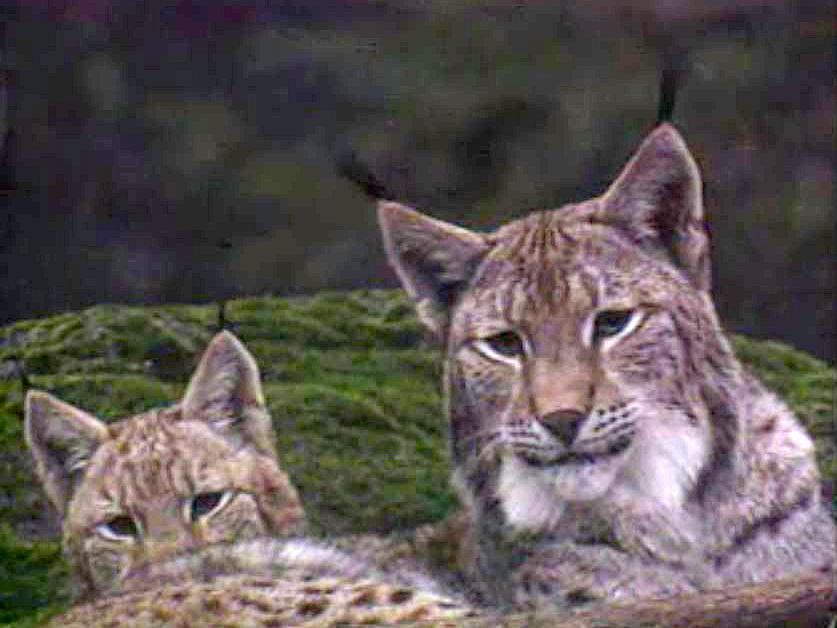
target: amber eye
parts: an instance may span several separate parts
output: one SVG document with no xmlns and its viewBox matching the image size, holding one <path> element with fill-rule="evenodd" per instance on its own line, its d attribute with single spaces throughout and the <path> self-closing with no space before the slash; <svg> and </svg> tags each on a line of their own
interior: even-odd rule
<svg viewBox="0 0 837 628">
<path fill-rule="evenodd" d="M 127 515 L 118 515 L 97 526 L 97 531 L 104 536 L 112 540 L 126 540 L 134 538 L 138 536 L 139 532 L 138 528 L 133 518 Z"/>
<path fill-rule="evenodd" d="M 593 339 L 598 340 L 616 335 L 623 331 L 629 324 L 635 315 L 635 310 L 605 310 L 597 314 L 594 322 Z"/>
<path fill-rule="evenodd" d="M 195 522 L 204 517 L 223 508 L 229 500 L 231 496 L 231 491 L 217 491 L 202 493 L 193 496 L 188 505 L 188 516 L 191 522 Z"/>
<path fill-rule="evenodd" d="M 502 358 L 511 359 L 517 359 L 522 357 L 525 353 L 525 347 L 522 339 L 519 334 L 513 331 L 507 330 L 480 340 L 479 343 L 484 350 L 488 353 L 494 353 Z"/>
</svg>

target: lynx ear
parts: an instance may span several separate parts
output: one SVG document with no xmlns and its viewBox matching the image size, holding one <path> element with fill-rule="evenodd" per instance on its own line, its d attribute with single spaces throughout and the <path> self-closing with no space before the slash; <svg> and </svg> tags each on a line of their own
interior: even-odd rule
<svg viewBox="0 0 837 628">
<path fill-rule="evenodd" d="M 381 201 L 378 206 L 379 221 L 388 258 L 399 277 L 405 289 L 414 301 L 420 320 L 440 338 L 444 335 L 449 317 L 449 311 L 459 293 L 471 277 L 477 265 L 489 248 L 484 236 L 432 218 L 397 203 Z"/>
<path fill-rule="evenodd" d="M 710 268 L 708 250 L 708 239 L 704 228 L 701 178 L 698 168 L 683 139 L 674 127 L 663 123 L 648 136 L 602 199 L 599 219 L 624 228 L 637 241 L 660 245 L 698 290 L 708 291 L 710 287 Z"/>
<path fill-rule="evenodd" d="M 181 404 L 184 419 L 205 422 L 220 434 L 237 442 L 251 444 L 264 454 L 275 455 L 271 421 L 264 401 L 258 367 L 253 357 L 233 334 L 223 330 L 212 339 L 191 379 Z"/>
<path fill-rule="evenodd" d="M 35 462 L 36 473 L 49 499 L 63 517 L 74 490 L 83 475 L 90 459 L 97 449 L 109 436 L 107 426 L 91 415 L 44 392 L 33 390 L 27 394 L 25 402 L 25 418 L 24 429 L 25 439 Z"/>
</svg>

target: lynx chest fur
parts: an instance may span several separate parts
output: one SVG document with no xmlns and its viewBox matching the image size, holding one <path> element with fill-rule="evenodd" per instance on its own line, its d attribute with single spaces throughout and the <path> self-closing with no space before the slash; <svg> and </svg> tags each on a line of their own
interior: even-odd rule
<svg viewBox="0 0 837 628">
<path fill-rule="evenodd" d="M 821 498 L 812 442 L 787 408 L 742 369 L 720 327 L 710 294 L 708 239 L 704 230 L 700 172 L 675 128 L 663 124 L 648 137 L 608 191 L 599 198 L 555 210 L 536 212 L 485 236 L 435 220 L 396 203 L 381 202 L 379 215 L 388 255 L 425 324 L 441 339 L 446 351 L 445 381 L 454 465 L 454 483 L 472 519 L 470 575 L 486 599 L 518 604 L 657 596 L 767 580 L 811 569 L 834 569 L 835 527 Z"/>
</svg>

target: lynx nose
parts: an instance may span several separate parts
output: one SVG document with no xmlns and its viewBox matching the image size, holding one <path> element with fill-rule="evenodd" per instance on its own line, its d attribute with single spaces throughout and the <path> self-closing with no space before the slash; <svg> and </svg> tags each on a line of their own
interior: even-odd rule
<svg viewBox="0 0 837 628">
<path fill-rule="evenodd" d="M 546 414 L 539 419 L 541 424 L 565 446 L 569 446 L 576 437 L 579 427 L 586 416 L 587 415 L 577 410 L 567 409 L 563 409 Z"/>
</svg>

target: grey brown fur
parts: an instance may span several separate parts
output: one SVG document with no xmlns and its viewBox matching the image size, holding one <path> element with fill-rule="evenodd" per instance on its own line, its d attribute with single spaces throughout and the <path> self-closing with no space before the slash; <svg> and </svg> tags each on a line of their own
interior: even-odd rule
<svg viewBox="0 0 837 628">
<path fill-rule="evenodd" d="M 349 553 L 318 541 L 289 538 L 303 530 L 304 512 L 295 488 L 278 464 L 273 433 L 254 359 L 233 335 L 223 331 L 211 341 L 180 403 L 108 424 L 43 392 L 33 391 L 27 396 L 25 432 L 39 478 L 53 504 L 61 514 L 64 546 L 82 603 L 54 620 L 53 626 L 115 627 L 122 626 L 326 626 L 344 623 L 394 623 L 422 620 L 445 621 L 469 615 L 470 609 L 417 570 L 395 566 L 389 574 L 377 568 L 360 553 Z"/>
<path fill-rule="evenodd" d="M 44 489 L 62 518 L 63 545 L 74 575 L 78 595 L 83 598 L 117 588 L 133 571 L 175 553 L 205 545 L 267 535 L 287 535 L 301 530 L 305 517 L 296 491 L 286 474 L 278 467 L 270 418 L 265 407 L 256 362 L 233 335 L 222 332 L 209 345 L 180 404 L 151 411 L 108 424 L 44 392 L 30 391 L 26 400 L 25 436 Z M 205 512 L 192 511 L 196 499 L 219 502 Z"/>
<path fill-rule="evenodd" d="M 720 326 L 710 294 L 708 238 L 705 233 L 700 174 L 678 131 L 665 123 L 652 132 L 608 191 L 601 197 L 555 210 L 538 211 L 484 235 L 438 221 L 396 203 L 381 202 L 379 216 L 389 258 L 427 326 L 440 337 L 446 352 L 445 384 L 452 439 L 455 482 L 471 522 L 465 568 L 482 601 L 522 606 L 658 596 L 769 580 L 814 569 L 835 570 L 835 528 L 821 497 L 812 441 L 785 405 L 740 367 Z"/>
</svg>

